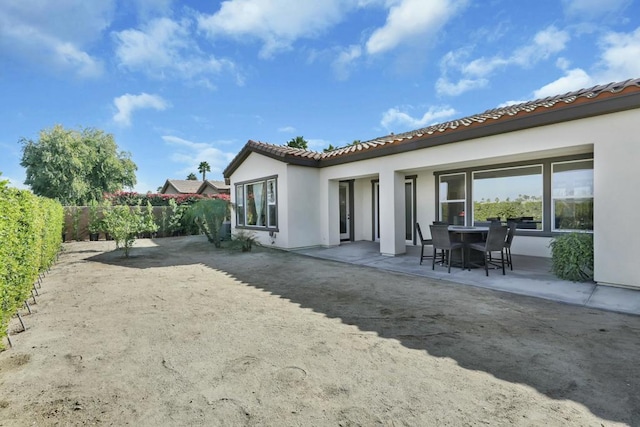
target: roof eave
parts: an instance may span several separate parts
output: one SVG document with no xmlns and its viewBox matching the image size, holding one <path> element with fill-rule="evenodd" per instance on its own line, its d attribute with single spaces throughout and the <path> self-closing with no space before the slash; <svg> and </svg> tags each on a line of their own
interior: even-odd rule
<svg viewBox="0 0 640 427">
<path fill-rule="evenodd" d="M 418 149 L 431 147 L 528 129 L 624 111 L 632 109 L 640 108 L 640 92 L 629 92 L 631 93 L 611 97 L 607 97 L 601 100 L 584 103 L 567 105 L 554 109 L 514 116 L 491 123 L 487 123 L 467 128 L 460 128 L 437 135 L 433 134 L 414 137 L 409 141 L 385 145 L 379 148 L 361 151 L 341 156 L 320 160 L 320 167 L 325 167 L 411 151 Z"/>
<path fill-rule="evenodd" d="M 313 159 L 306 157 L 302 157 L 284 153 L 278 153 L 271 150 L 265 149 L 249 141 L 245 145 L 240 152 L 232 161 L 223 172 L 225 180 L 229 179 L 235 170 L 248 158 L 251 153 L 256 153 L 285 163 L 310 167 L 320 167 L 319 160 Z"/>
</svg>

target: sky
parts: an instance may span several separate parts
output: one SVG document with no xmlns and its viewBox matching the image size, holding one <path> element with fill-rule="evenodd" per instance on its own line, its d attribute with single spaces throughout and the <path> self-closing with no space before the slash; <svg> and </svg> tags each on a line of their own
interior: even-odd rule
<svg viewBox="0 0 640 427">
<path fill-rule="evenodd" d="M 69 129 L 97 128 L 113 135 L 120 150 L 129 152 L 138 167 L 135 192 L 154 192 L 169 179 L 185 179 L 204 160 L 212 167 L 206 179 L 222 180 L 222 171 L 250 139 L 279 145 L 302 135 L 314 151 L 416 129 L 506 105 L 616 81 L 640 77 L 640 0 L 230 0 L 226 1 L 184 0 L 0 0 L 0 179 L 8 179 L 13 187 L 24 188 L 25 170 L 20 166 L 22 137 L 37 141 L 40 132 L 59 124 Z"/>
</svg>

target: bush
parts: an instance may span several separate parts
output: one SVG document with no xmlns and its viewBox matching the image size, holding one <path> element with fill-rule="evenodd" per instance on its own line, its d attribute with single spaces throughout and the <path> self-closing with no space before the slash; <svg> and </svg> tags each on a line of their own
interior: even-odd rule
<svg viewBox="0 0 640 427">
<path fill-rule="evenodd" d="M 104 225 L 105 229 L 116 242 L 116 247 L 124 250 L 125 257 L 128 257 L 130 250 L 134 243 L 138 233 L 143 232 L 145 227 L 144 221 L 144 217 L 141 212 L 139 206 L 135 208 L 121 205 L 108 208 L 104 211 Z"/>
<path fill-rule="evenodd" d="M 557 237 L 553 239 L 550 245 L 552 252 L 552 270 L 555 275 L 561 279 L 577 282 L 581 282 L 593 280 L 594 259 L 593 238 L 592 234 L 586 233 L 572 232 Z"/>
<path fill-rule="evenodd" d="M 250 252 L 254 244 L 258 244 L 254 233 L 243 230 L 240 230 L 232 236 L 231 245 L 232 248 L 239 249 L 243 252 Z"/>
<path fill-rule="evenodd" d="M 203 199 L 190 206 L 185 215 L 186 221 L 193 221 L 198 227 L 200 231 L 206 235 L 209 241 L 214 244 L 217 248 L 221 247 L 221 241 L 220 230 L 225 219 L 228 215 L 230 206 L 229 202 L 219 199 Z"/>
<path fill-rule="evenodd" d="M 9 321 L 28 298 L 39 273 L 45 271 L 53 263 L 60 248 L 64 213 L 61 204 L 52 200 L 35 196 L 29 191 L 0 187 L 0 247 L 0 338 L 5 336 Z"/>
</svg>

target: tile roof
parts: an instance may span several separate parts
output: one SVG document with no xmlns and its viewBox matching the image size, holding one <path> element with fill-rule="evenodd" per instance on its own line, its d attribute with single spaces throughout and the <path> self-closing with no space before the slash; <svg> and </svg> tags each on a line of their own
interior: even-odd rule
<svg viewBox="0 0 640 427">
<path fill-rule="evenodd" d="M 640 108 L 640 78 L 603 85 L 600 85 L 563 94 L 488 110 L 482 113 L 461 118 L 398 134 L 391 134 L 363 142 L 322 153 L 250 140 L 224 171 L 224 176 L 228 178 L 231 174 L 252 151 L 290 163 L 319 167 L 389 154 L 393 150 L 404 151 L 501 133 L 598 115 L 633 108 Z M 633 99 L 609 105 L 602 102 L 600 108 L 587 108 L 610 98 L 620 98 L 629 94 L 634 95 Z M 576 111 L 568 112 L 574 106 Z M 495 123 L 502 125 L 492 127 Z"/>
<path fill-rule="evenodd" d="M 230 189 L 230 185 L 225 183 L 224 181 L 209 180 L 205 180 L 205 181 L 201 183 L 197 192 L 202 193 L 205 189 L 208 185 L 209 186 L 218 191 L 222 191 L 222 192 L 231 190 Z"/>
<path fill-rule="evenodd" d="M 172 185 L 179 193 L 184 194 L 195 194 L 198 190 L 203 182 L 198 180 L 184 180 L 168 179 L 162 188 L 161 193 L 164 193 L 167 189 L 169 185 Z"/>
</svg>

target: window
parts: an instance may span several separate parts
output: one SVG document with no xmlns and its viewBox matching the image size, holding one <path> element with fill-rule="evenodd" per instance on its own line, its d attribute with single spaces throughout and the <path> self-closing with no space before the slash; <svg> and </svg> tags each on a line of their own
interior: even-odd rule
<svg viewBox="0 0 640 427">
<path fill-rule="evenodd" d="M 243 186 L 239 185 L 236 188 L 236 205 L 237 209 L 236 210 L 237 216 L 236 221 L 238 225 L 245 225 L 244 204 L 244 190 Z"/>
<path fill-rule="evenodd" d="M 440 219 L 454 225 L 465 225 L 466 197 L 466 175 L 463 173 L 456 173 L 458 174 L 441 175 L 439 181 L 439 192 L 440 200 L 439 204 L 440 214 Z"/>
<path fill-rule="evenodd" d="M 499 218 L 503 221 L 513 218 L 520 218 L 517 228 L 538 230 L 542 230 L 543 200 L 543 170 L 542 165 L 525 166 L 473 172 L 473 221 L 485 221 L 489 218 Z"/>
<path fill-rule="evenodd" d="M 276 190 L 276 183 L 275 179 L 267 180 L 267 201 L 268 209 L 267 216 L 268 220 L 267 223 L 268 227 L 277 227 L 277 213 Z"/>
<path fill-rule="evenodd" d="M 593 230 L 593 190 L 594 186 L 593 169 L 593 159 L 578 161 L 552 163 L 552 214 L 553 222 L 552 227 L 553 231 L 586 230 Z"/>
<path fill-rule="evenodd" d="M 269 178 L 240 184 L 236 184 L 236 218 L 237 226 L 255 227 L 262 228 L 277 228 L 277 182 L 275 178 Z"/>
</svg>

